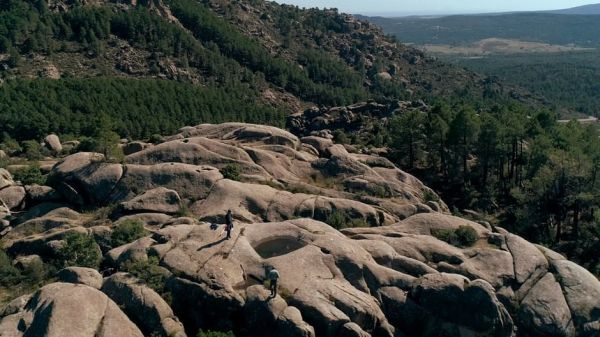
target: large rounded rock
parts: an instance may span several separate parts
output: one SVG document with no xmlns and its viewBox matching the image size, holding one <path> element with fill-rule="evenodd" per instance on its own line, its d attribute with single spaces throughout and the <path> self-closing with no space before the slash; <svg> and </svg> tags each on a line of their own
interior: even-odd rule
<svg viewBox="0 0 600 337">
<path fill-rule="evenodd" d="M 24 187 L 20 186 L 10 186 L 0 190 L 0 204 L 3 202 L 10 210 L 17 209 L 23 206 L 24 201 L 26 196 L 26 192 Z"/>
<path fill-rule="evenodd" d="M 218 169 L 208 166 L 200 166 L 178 163 L 165 163 L 153 165 L 127 165 L 125 174 L 113 192 L 110 200 L 117 201 L 127 200 L 154 188 L 162 187 L 177 191 L 181 198 L 190 198 L 195 200 L 206 198 L 216 182 L 223 178 Z"/>
<path fill-rule="evenodd" d="M 506 243 L 508 248 L 512 254 L 514 259 L 515 275 L 516 281 L 521 284 L 526 282 L 531 276 L 537 273 L 545 273 L 548 268 L 548 263 L 543 253 L 532 244 L 520 237 L 509 233 L 506 237 Z"/>
<path fill-rule="evenodd" d="M 101 289 L 103 280 L 102 276 L 97 270 L 89 268 L 79 267 L 68 267 L 60 270 L 56 277 L 61 281 L 66 283 L 81 284 L 89 286 L 96 289 Z"/>
<path fill-rule="evenodd" d="M 64 229 L 79 226 L 86 221 L 87 217 L 67 207 L 58 207 L 60 208 L 55 208 L 44 214 L 21 223 L 15 223 L 13 230 L 8 237 L 11 239 L 34 234 L 40 234 L 53 229 Z"/>
<path fill-rule="evenodd" d="M 181 209 L 181 200 L 177 192 L 163 187 L 160 187 L 155 189 L 149 190 L 129 201 L 121 204 L 122 209 L 128 212 L 151 212 L 171 214 L 178 213 Z"/>
<path fill-rule="evenodd" d="M 490 336 L 512 336 L 513 330 L 513 323 L 507 311 L 496 297 L 493 287 L 488 283 L 480 280 L 470 281 L 466 278 L 458 275 L 442 273 L 438 274 L 429 274 L 421 277 L 410 293 L 410 298 L 430 313 L 433 317 L 459 326 L 463 326 L 473 331 Z"/>
<path fill-rule="evenodd" d="M 77 335 L 79 337 L 144 337 L 141 332 L 127 317 L 112 300 L 98 290 L 87 286 L 63 283 L 52 283 L 38 290 L 27 302 L 24 306 L 13 310 L 18 312 L 0 318 L 0 332 L 4 336 L 24 337 L 29 336 L 60 337 Z"/>
<path fill-rule="evenodd" d="M 44 138 L 44 144 L 54 155 L 61 153 L 62 149 L 63 149 L 62 145 L 58 136 L 54 134 L 50 134 Z"/>
<path fill-rule="evenodd" d="M 56 190 L 51 187 L 47 186 L 33 185 L 26 185 L 25 189 L 27 193 L 27 198 L 33 203 L 56 202 L 61 200 L 61 196 Z"/>
<path fill-rule="evenodd" d="M 135 241 L 113 249 L 108 252 L 105 256 L 106 262 L 114 266 L 118 266 L 124 263 L 129 261 L 133 262 L 140 261 L 147 261 L 148 257 L 147 251 L 149 247 L 156 243 L 153 239 L 148 237 L 144 237 Z"/>
<path fill-rule="evenodd" d="M 556 260 L 551 262 L 551 264 L 555 271 L 555 276 L 561 286 L 567 302 L 572 314 L 575 326 L 579 328 L 588 323 L 600 320 L 600 282 L 597 278 L 584 268 L 568 260 Z"/>
<path fill-rule="evenodd" d="M 68 157 L 56 165 L 48 175 L 48 184 L 58 189 L 67 199 L 77 200 L 82 199 L 78 202 L 85 202 L 93 204 L 102 204 L 106 202 L 120 180 L 123 174 L 123 165 L 106 163 L 102 154 L 95 153 L 81 152 Z"/>
<path fill-rule="evenodd" d="M 277 337 L 278 336 L 303 337 L 315 337 L 314 329 L 302 319 L 302 315 L 298 309 L 292 306 L 288 306 L 286 302 L 279 296 L 271 298 L 269 292 L 265 287 L 256 285 L 246 289 L 246 301 L 244 309 L 244 318 L 246 327 L 252 335 L 257 335 Z"/>
<path fill-rule="evenodd" d="M 185 337 L 184 327 L 173 313 L 168 304 L 152 289 L 144 285 L 137 278 L 125 273 L 117 273 L 106 279 L 102 287 L 102 291 L 118 304 L 146 335 L 157 333 L 162 336 Z"/>
<path fill-rule="evenodd" d="M 10 173 L 10 172 L 3 168 L 0 168 L 0 190 L 5 188 L 14 184 L 14 182 Z"/>
<path fill-rule="evenodd" d="M 532 335 L 541 337 L 545 336 L 568 337 L 575 336 L 575 331 L 569 307 L 564 297 L 560 286 L 552 274 L 548 273 L 540 280 L 536 284 L 529 292 L 522 302 L 519 310 L 518 317 L 523 327 Z"/>
</svg>

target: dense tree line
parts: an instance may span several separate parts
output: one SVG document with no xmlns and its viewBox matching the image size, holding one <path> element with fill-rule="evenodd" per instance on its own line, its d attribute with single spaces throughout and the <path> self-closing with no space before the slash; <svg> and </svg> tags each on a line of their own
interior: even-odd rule
<svg viewBox="0 0 600 337">
<path fill-rule="evenodd" d="M 102 116 L 107 116 L 114 121 L 114 131 L 121 135 L 136 138 L 148 137 L 153 134 L 168 134 L 185 125 L 194 125 L 202 123 L 217 123 L 229 121 L 241 121 L 282 126 L 284 122 L 283 112 L 255 103 L 244 89 L 231 90 L 193 86 L 166 80 L 103 78 L 89 78 L 91 79 L 33 80 L 16 80 L 6 82 L 0 89 L 0 133 L 5 133 L 19 140 L 38 139 L 51 132 L 75 135 L 92 135 Z"/>
<path fill-rule="evenodd" d="M 299 68 L 294 62 L 290 62 L 280 57 L 273 56 L 258 42 L 246 36 L 225 20 L 216 16 L 208 9 L 195 1 L 189 0 L 168 0 L 167 2 L 174 14 L 186 28 L 190 30 L 198 40 L 208 43 L 214 43 L 225 56 L 233 58 L 241 64 L 257 72 L 263 73 L 266 79 L 303 99 L 317 103 L 329 105 L 341 105 L 362 100 L 368 97 L 366 90 L 359 83 L 358 87 L 355 83 L 345 83 L 344 88 L 332 85 L 326 81 L 313 81 L 307 72 Z"/>
<path fill-rule="evenodd" d="M 594 48 L 600 46 L 600 37 L 597 33 L 600 28 L 600 23 L 595 15 L 568 15 L 545 13 L 514 13 L 502 15 L 457 15 L 423 19 L 419 17 L 392 18 L 372 17 L 368 19 L 382 27 L 386 33 L 396 35 L 400 41 L 421 44 L 433 44 L 466 45 L 488 38 L 493 37 L 513 39 L 563 45 L 575 44 L 575 45 Z"/>
<path fill-rule="evenodd" d="M 557 123 L 555 114 L 545 110 L 533 112 L 518 106 L 495 107 L 486 111 L 475 111 L 467 105 L 438 104 L 429 113 L 409 112 L 395 117 L 388 132 L 397 162 L 424 180 L 426 184 L 438 190 L 455 210 L 473 209 L 492 216 L 503 226 L 536 242 L 547 244 L 566 253 L 595 272 L 600 274 L 600 260 L 596 252 L 600 247 L 600 215 L 596 212 L 600 205 L 597 197 L 600 192 L 599 174 L 600 164 L 600 132 L 597 125 L 582 125 L 574 121 L 567 124 Z"/>
<path fill-rule="evenodd" d="M 503 82 L 520 86 L 536 94 L 544 97 L 561 108 L 567 108 L 588 115 L 599 116 L 600 98 L 597 94 L 600 89 L 600 55 L 594 50 L 593 52 L 575 52 L 547 54 L 492 55 L 476 59 L 472 58 L 448 59 L 450 61 L 478 72 L 499 78 Z"/>
</svg>

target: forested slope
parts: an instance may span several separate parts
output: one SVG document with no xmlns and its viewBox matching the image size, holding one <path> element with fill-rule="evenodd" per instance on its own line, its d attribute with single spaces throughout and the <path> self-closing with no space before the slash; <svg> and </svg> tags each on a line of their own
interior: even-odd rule
<svg viewBox="0 0 600 337">
<path fill-rule="evenodd" d="M 101 1 L 92 5 L 78 2 L 9 0 L 2 3 L 0 10 L 0 77 L 4 83 L 0 99 L 4 113 L 0 118 L 0 131 L 20 140 L 36 138 L 47 132 L 79 135 L 89 128 L 94 115 L 105 114 L 116 120 L 121 136 L 144 137 L 157 132 L 170 132 L 185 124 L 229 120 L 241 120 L 279 125 L 283 123 L 282 114 L 294 112 L 310 104 L 330 106 L 348 104 L 369 99 L 385 100 L 443 97 L 470 101 L 475 105 L 487 101 L 513 100 L 510 95 L 530 104 L 540 104 L 524 92 L 514 95 L 515 90 L 490 82 L 475 74 L 438 62 L 411 48 L 397 44 L 372 25 L 335 11 L 303 10 L 294 7 L 259 1 L 247 3 L 235 2 L 180 0 L 156 1 L 134 5 L 130 3 Z M 124 97 L 134 97 L 140 104 L 120 104 Z M 69 125 L 60 121 L 78 120 L 81 125 Z M 183 106 L 197 110 L 178 113 Z M 47 91 L 51 93 L 46 99 L 37 99 Z M 160 96 L 160 104 L 153 104 L 153 97 Z"/>
</svg>

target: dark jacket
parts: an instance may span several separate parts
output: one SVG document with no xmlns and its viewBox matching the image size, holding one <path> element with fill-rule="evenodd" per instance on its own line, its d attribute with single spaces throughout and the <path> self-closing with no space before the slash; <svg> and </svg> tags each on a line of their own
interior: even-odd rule
<svg viewBox="0 0 600 337">
<path fill-rule="evenodd" d="M 227 213 L 226 216 L 226 226 L 229 228 L 233 228 L 233 217 L 232 213 Z"/>
</svg>

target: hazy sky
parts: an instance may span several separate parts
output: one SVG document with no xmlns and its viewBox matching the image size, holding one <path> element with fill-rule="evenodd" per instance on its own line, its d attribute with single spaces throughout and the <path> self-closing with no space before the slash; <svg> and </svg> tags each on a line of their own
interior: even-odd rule
<svg viewBox="0 0 600 337">
<path fill-rule="evenodd" d="M 559 9 L 568 8 L 593 3 L 595 0 L 568 0 L 458 0 L 343 0 L 277 0 L 275 2 L 293 4 L 302 7 L 334 7 L 343 12 L 352 13 L 383 14 L 387 13 L 424 14 L 455 13 L 473 13 L 507 11 L 540 10 Z"/>
</svg>

